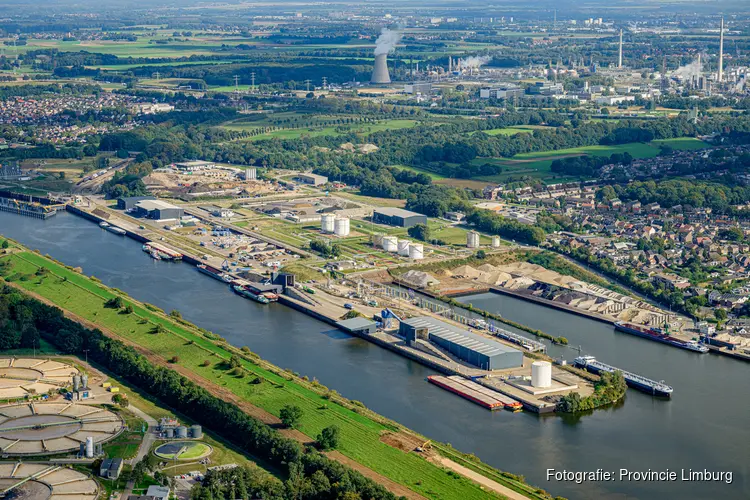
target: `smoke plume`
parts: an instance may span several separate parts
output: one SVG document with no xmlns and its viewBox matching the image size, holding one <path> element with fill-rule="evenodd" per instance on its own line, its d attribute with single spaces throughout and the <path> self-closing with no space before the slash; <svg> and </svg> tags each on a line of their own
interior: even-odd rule
<svg viewBox="0 0 750 500">
<path fill-rule="evenodd" d="M 492 56 L 471 56 L 465 59 L 460 59 L 460 68 L 477 68 L 488 63 L 492 60 Z"/>
<path fill-rule="evenodd" d="M 671 76 L 684 80 L 688 80 L 694 77 L 699 77 L 701 73 L 702 69 L 702 63 L 697 59 L 692 62 L 686 65 L 680 67 L 673 72 Z"/>
<path fill-rule="evenodd" d="M 376 41 L 375 55 L 387 54 L 393 51 L 402 37 L 402 33 L 396 30 L 391 30 L 387 28 L 383 28 L 380 35 Z"/>
</svg>

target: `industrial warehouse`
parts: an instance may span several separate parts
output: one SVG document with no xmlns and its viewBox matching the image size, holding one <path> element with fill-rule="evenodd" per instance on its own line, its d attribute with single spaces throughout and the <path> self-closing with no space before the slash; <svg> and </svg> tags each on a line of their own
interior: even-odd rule
<svg viewBox="0 0 750 500">
<path fill-rule="evenodd" d="M 458 358 L 478 368 L 485 370 L 499 370 L 523 366 L 523 352 L 495 341 L 458 328 L 434 318 L 426 316 L 405 319 L 400 323 L 399 334 L 403 336 L 409 345 L 415 344 L 418 339 L 428 340 Z"/>
<path fill-rule="evenodd" d="M 427 224 L 427 217 L 421 214 L 398 208 L 383 207 L 385 208 L 376 208 L 373 212 L 372 221 L 375 223 L 379 223 L 388 225 L 408 228 L 418 224 Z"/>
</svg>

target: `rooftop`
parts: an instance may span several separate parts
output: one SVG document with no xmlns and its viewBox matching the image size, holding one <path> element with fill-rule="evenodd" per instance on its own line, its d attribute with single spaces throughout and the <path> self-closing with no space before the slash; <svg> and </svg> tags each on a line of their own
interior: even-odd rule
<svg viewBox="0 0 750 500">
<path fill-rule="evenodd" d="M 374 212 L 389 216 L 394 216 L 398 217 L 405 218 L 416 216 L 424 216 L 421 214 L 403 209 L 399 208 L 391 207 L 382 207 L 374 209 Z"/>
<path fill-rule="evenodd" d="M 376 323 L 369 319 L 362 317 L 357 317 L 348 319 L 337 322 L 337 324 L 345 329 L 349 330 L 353 330 L 363 328 L 374 326 Z"/>
<path fill-rule="evenodd" d="M 490 356 L 511 352 L 518 352 L 518 350 L 505 345 L 501 343 L 475 334 L 439 320 L 431 317 L 424 316 L 405 319 L 403 323 L 419 328 L 428 328 L 429 334 L 454 343 L 485 355 Z"/>
<path fill-rule="evenodd" d="M 161 200 L 150 199 L 152 200 L 144 200 L 140 201 L 135 205 L 139 208 L 150 211 L 150 210 L 163 209 L 179 209 L 180 207 Z"/>
</svg>

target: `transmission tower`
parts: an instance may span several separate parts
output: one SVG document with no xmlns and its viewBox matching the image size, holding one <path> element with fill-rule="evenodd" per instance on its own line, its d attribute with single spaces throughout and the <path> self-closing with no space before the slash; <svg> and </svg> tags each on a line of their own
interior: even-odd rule
<svg viewBox="0 0 750 500">
<path fill-rule="evenodd" d="M 306 91 L 308 92 L 310 91 L 310 87 L 311 81 L 312 80 L 308 79 L 306 80 L 305 81 L 306 87 Z"/>
<path fill-rule="evenodd" d="M 325 89 L 326 89 L 328 84 L 327 81 L 327 77 L 323 76 L 325 77 L 322 77 L 322 88 Z"/>
</svg>

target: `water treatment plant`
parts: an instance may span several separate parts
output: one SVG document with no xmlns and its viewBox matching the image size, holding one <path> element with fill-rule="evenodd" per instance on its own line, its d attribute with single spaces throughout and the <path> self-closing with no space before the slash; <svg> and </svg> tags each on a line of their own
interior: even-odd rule
<svg viewBox="0 0 750 500">
<path fill-rule="evenodd" d="M 94 444 L 104 443 L 116 437 L 123 429 L 123 421 L 119 415 L 101 407 L 64 402 L 56 403 L 33 402 L 0 406 L 0 448 L 5 456 L 50 455 L 77 451 L 89 440 Z"/>
</svg>

